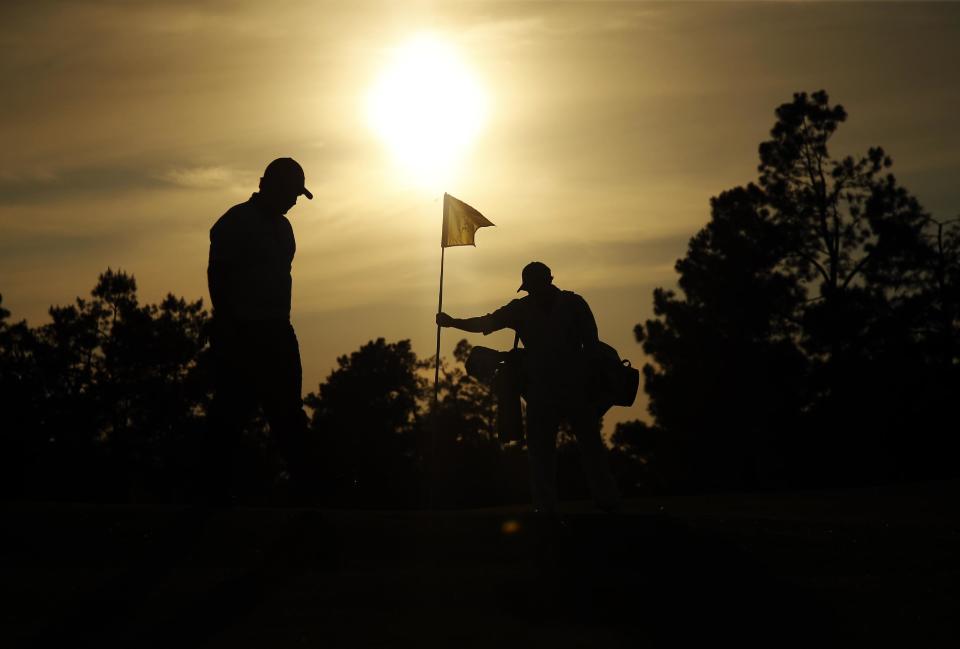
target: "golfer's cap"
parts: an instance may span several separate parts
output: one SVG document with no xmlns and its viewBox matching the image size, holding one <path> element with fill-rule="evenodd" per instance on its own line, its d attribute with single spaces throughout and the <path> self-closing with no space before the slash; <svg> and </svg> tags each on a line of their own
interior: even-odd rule
<svg viewBox="0 0 960 649">
<path fill-rule="evenodd" d="M 529 291 L 530 286 L 535 286 L 549 284 L 552 280 L 552 274 L 550 269 L 544 263 L 537 261 L 533 261 L 526 265 L 522 271 L 522 283 L 520 287 L 517 291 L 525 290 Z"/>
<path fill-rule="evenodd" d="M 299 193 L 312 200 L 313 195 L 305 186 L 305 176 L 302 167 L 294 159 L 287 157 L 276 159 L 269 163 L 263 174 L 264 179 L 281 184 L 282 186 L 295 187 L 299 189 Z"/>
</svg>

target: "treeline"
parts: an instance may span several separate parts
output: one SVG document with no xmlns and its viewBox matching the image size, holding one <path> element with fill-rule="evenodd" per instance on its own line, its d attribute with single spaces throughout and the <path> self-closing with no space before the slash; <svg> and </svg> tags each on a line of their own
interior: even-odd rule
<svg viewBox="0 0 960 649">
<path fill-rule="evenodd" d="M 824 93 L 800 94 L 778 108 L 770 139 L 761 144 L 758 181 L 726 191 L 711 200 L 711 221 L 692 238 L 685 257 L 677 261 L 678 290 L 658 289 L 654 295 L 655 318 L 636 326 L 636 336 L 653 362 L 645 367 L 645 385 L 656 426 L 637 425 L 637 433 L 653 441 L 676 482 L 701 488 L 762 487 L 851 484 L 957 475 L 958 440 L 956 398 L 960 389 L 960 219 L 935 220 L 891 174 L 892 159 L 879 147 L 857 157 L 833 157 L 828 143 L 848 115 Z"/>
<path fill-rule="evenodd" d="M 686 255 L 677 262 L 678 288 L 654 291 L 654 318 L 635 327 L 636 336 L 651 361 L 643 368 L 653 424 L 637 421 L 618 425 L 611 440 L 613 469 L 624 493 L 858 484 L 956 475 L 959 446 L 954 400 L 960 392 L 960 219 L 936 220 L 891 174 L 892 159 L 879 147 L 857 157 L 833 158 L 828 145 L 847 113 L 820 93 L 800 94 L 778 108 L 770 139 L 760 145 L 759 179 L 713 197 L 709 222 L 691 239 Z M 158 305 L 139 305 L 134 277 L 107 269 L 88 298 L 50 310 L 51 323 L 34 328 L 12 321 L 0 302 L 0 477 L 5 498 L 187 501 L 204 474 L 201 448 L 211 381 L 206 331 L 210 319 L 201 302 L 169 296 Z M 310 412 L 310 436 L 324 504 L 353 507 L 476 506 L 528 501 L 526 458 L 522 446 L 500 444 L 494 431 L 495 405 L 490 392 L 462 371 L 469 345 L 462 340 L 443 372 L 439 406 L 433 409 L 427 359 L 417 358 L 406 340 L 389 343 L 380 338 L 337 360 L 337 368 L 305 400 Z M 275 502 L 284 498 L 286 474 L 262 418 L 252 422 L 236 449 L 224 449 L 241 502 Z M 586 496 L 574 443 L 561 431 L 560 484 L 562 497 Z"/>
<path fill-rule="evenodd" d="M 114 502 L 187 502 L 203 484 L 205 415 L 210 402 L 212 364 L 206 340 L 210 319 L 201 301 L 189 302 L 171 295 L 157 305 L 140 305 L 133 276 L 109 269 L 101 275 L 89 298 L 50 309 L 51 323 L 31 329 L 25 322 L 10 323 L 10 313 L 0 307 L 0 403 L 2 422 L 0 465 L 4 498 L 48 500 L 94 500 Z M 418 359 L 407 340 L 389 343 L 380 338 L 337 360 L 337 368 L 305 400 L 310 416 L 311 459 L 321 483 L 318 504 L 352 507 L 417 507 L 428 501 L 440 507 L 468 507 L 528 501 L 526 454 L 519 445 L 501 445 L 495 433 L 495 403 L 488 389 L 466 375 L 461 367 L 471 348 L 464 339 L 456 348 L 454 362 L 443 364 L 439 408 L 432 409 L 433 385 L 427 378 L 433 359 Z M 235 448 L 224 448 L 216 460 L 232 465 L 233 489 L 241 503 L 281 503 L 287 492 L 285 468 L 262 417 L 252 420 Z M 567 497 L 586 497 L 575 446 L 564 436 L 560 453 L 562 489 Z M 643 464 L 626 450 L 616 452 L 614 462 L 628 490 L 643 478 Z"/>
<path fill-rule="evenodd" d="M 204 337 L 209 318 L 200 301 L 188 302 L 170 295 L 160 305 L 139 305 L 134 277 L 107 269 L 89 297 L 68 306 L 49 308 L 50 323 L 30 329 L 25 322 L 9 323 L 10 312 L 0 307 L 0 419 L 3 431 L 0 441 L 0 475 L 5 496 L 18 498 L 132 501 L 153 497 L 184 497 L 201 439 L 209 396 L 209 365 Z"/>
</svg>

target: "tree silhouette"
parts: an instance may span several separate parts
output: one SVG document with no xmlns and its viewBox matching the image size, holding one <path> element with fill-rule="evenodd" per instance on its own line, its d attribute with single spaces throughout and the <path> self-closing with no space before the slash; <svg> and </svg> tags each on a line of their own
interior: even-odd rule
<svg viewBox="0 0 960 649">
<path fill-rule="evenodd" d="M 679 454 L 668 447 L 675 438 L 668 435 L 659 427 L 640 420 L 618 422 L 611 437 L 611 465 L 622 492 L 631 495 L 645 495 L 675 491 L 685 487 L 677 468 L 669 464 Z"/>
<path fill-rule="evenodd" d="M 9 324 L 10 311 L 4 308 L 0 294 L 0 410 L 3 414 L 3 432 L 0 436 L 0 486 L 7 495 L 23 496 L 25 482 L 36 457 L 41 454 L 45 446 L 44 441 L 35 432 L 44 399 L 44 387 L 42 378 L 37 371 L 35 354 L 36 342 L 33 333 L 24 321 Z"/>
<path fill-rule="evenodd" d="M 418 496 L 417 451 L 418 404 L 423 394 L 425 381 L 417 372 L 418 364 L 408 339 L 389 344 L 382 338 L 366 343 L 357 351 L 338 357 L 336 368 L 318 390 L 305 398 L 305 404 L 314 410 L 310 426 L 317 436 L 327 497 L 336 503 L 357 506 L 395 506 L 416 504 Z"/>
<path fill-rule="evenodd" d="M 78 298 L 73 305 L 50 307 L 51 323 L 30 330 L 25 323 L 0 328 L 3 391 L 14 425 L 6 437 L 17 439 L 17 456 L 23 465 L 19 489 L 39 497 L 44 494 L 85 498 L 95 497 L 116 500 L 168 499 L 184 488 L 185 463 L 202 427 L 207 391 L 203 367 L 204 329 L 207 317 L 200 301 L 190 303 L 170 295 L 159 305 L 139 306 L 134 277 L 108 268 L 100 277 L 89 299 Z"/>
<path fill-rule="evenodd" d="M 960 217 L 944 222 L 932 220 L 934 228 L 928 235 L 928 245 L 932 252 L 924 279 L 925 308 L 931 316 L 924 324 L 923 335 L 928 342 L 927 351 L 931 363 L 939 367 L 945 381 L 960 367 L 960 333 Z"/>
<path fill-rule="evenodd" d="M 635 333 L 657 365 L 644 366 L 645 388 L 651 398 L 650 410 L 659 425 L 674 437 L 675 448 L 689 458 L 688 475 L 680 480 L 695 480 L 703 485 L 752 484 L 757 470 L 754 454 L 781 437 L 783 425 L 797 409 L 802 398 L 802 380 L 807 371 L 806 362 L 795 342 L 794 312 L 804 296 L 799 279 L 784 270 L 782 262 L 787 241 L 762 202 L 762 190 L 753 185 L 728 191 L 711 201 L 711 221 L 691 240 L 686 257 L 677 263 L 682 298 L 672 291 L 657 289 L 654 294 L 654 310 L 658 318 L 636 328 Z"/>
<path fill-rule="evenodd" d="M 921 400 L 932 363 L 920 352 L 926 344 L 921 326 L 934 312 L 949 313 L 948 283 L 934 280 L 954 263 L 948 243 L 939 254 L 931 247 L 931 219 L 888 171 L 893 161 L 879 148 L 871 148 L 865 156 L 833 159 L 827 145 L 847 113 L 822 91 L 810 95 L 799 93 L 778 108 L 771 138 L 760 145 L 759 183 L 732 189 L 711 200 L 711 220 L 691 241 L 686 256 L 677 263 L 681 295 L 659 288 L 654 295 L 655 318 L 636 328 L 637 337 L 655 363 L 645 366 L 646 388 L 651 398 L 650 411 L 688 461 L 689 478 L 705 486 L 772 484 L 787 474 L 785 466 L 792 463 L 794 479 L 839 482 L 887 479 L 917 470 L 903 463 L 903 431 L 932 422 Z M 947 314 L 939 320 L 941 348 L 957 335 Z"/>
</svg>

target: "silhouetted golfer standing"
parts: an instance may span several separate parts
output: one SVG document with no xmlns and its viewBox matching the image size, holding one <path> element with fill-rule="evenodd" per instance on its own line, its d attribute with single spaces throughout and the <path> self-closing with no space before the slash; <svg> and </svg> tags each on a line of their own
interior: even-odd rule
<svg viewBox="0 0 960 649">
<path fill-rule="evenodd" d="M 213 308 L 212 350 L 215 361 L 215 393 L 211 409 L 207 446 L 208 496 L 218 500 L 229 500 L 232 471 L 232 457 L 243 429 L 259 404 L 286 463 L 296 498 L 305 498 L 311 470 L 306 464 L 306 418 L 302 402 L 302 371 L 298 342 L 290 321 L 292 280 L 291 271 L 296 246 L 292 227 L 285 215 L 301 195 L 313 199 L 306 187 L 303 168 L 291 158 L 278 158 L 266 166 L 257 191 L 247 201 L 231 208 L 211 227 L 208 273 L 208 286 Z"/>
<path fill-rule="evenodd" d="M 558 505 L 556 478 L 556 437 L 561 419 L 567 419 L 579 445 L 586 475 L 598 508 L 609 511 L 619 507 L 620 498 L 609 469 L 607 455 L 600 436 L 600 417 L 596 406 L 587 396 L 587 359 L 598 341 L 597 325 L 588 304 L 580 295 L 554 287 L 550 269 L 542 262 L 531 262 L 522 270 L 522 283 L 518 291 L 525 290 L 530 295 L 516 300 L 485 316 L 458 320 L 440 312 L 436 318 L 437 325 L 485 334 L 506 328 L 516 330 L 525 348 L 523 372 L 526 390 L 527 414 L 527 439 L 533 506 L 539 512 L 556 513 Z"/>
</svg>

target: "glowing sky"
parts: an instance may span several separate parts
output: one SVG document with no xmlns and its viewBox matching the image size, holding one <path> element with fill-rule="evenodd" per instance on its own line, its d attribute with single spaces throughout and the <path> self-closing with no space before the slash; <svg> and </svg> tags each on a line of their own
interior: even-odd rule
<svg viewBox="0 0 960 649">
<path fill-rule="evenodd" d="M 557 285 L 582 293 L 594 308 L 602 337 L 639 365 L 643 357 L 631 334 L 634 325 L 651 314 L 651 290 L 674 282 L 672 264 L 707 217 L 710 196 L 756 178 L 757 147 L 773 123 L 773 109 L 797 91 L 825 88 L 851 115 L 833 145 L 838 153 L 855 153 L 879 143 L 894 157 L 897 176 L 936 217 L 960 213 L 960 5 L 911 3 L 678 4 L 350 2 L 2 2 L 0 11 L 0 292 L 13 317 L 41 325 L 48 307 L 87 294 L 107 265 L 134 273 L 143 301 L 154 302 L 168 292 L 204 299 L 208 228 L 230 205 L 247 199 L 267 161 L 289 155 L 303 163 L 315 201 L 302 201 L 290 214 L 299 245 L 294 270 L 293 319 L 301 341 L 307 389 L 314 390 L 341 355 L 376 337 L 410 338 L 420 356 L 432 354 L 439 254 L 442 191 L 468 201 L 498 225 L 477 234 L 478 248 L 454 248 L 447 254 L 445 309 L 455 316 L 482 315 L 514 297 L 522 265 L 535 258 L 552 266 Z M 397 45 L 420 31 L 436 34 L 451 43 L 490 100 L 483 129 L 440 191 L 410 183 L 368 121 L 367 98 Z M 610 421 L 645 415 L 643 395 L 634 410 L 614 409 Z M 503 332 L 484 343 L 507 347 L 513 336 Z M 445 355 L 460 336 L 445 332 Z"/>
</svg>

